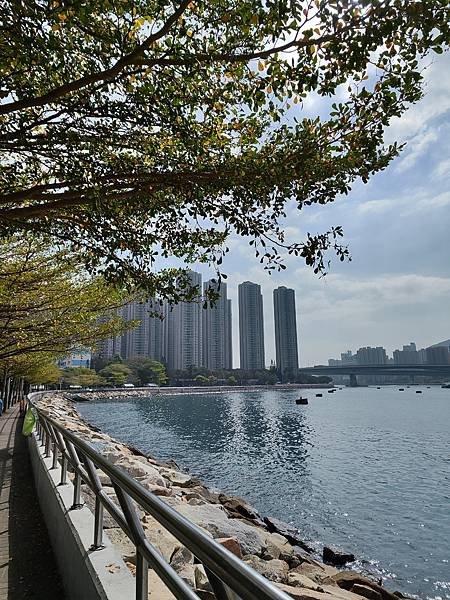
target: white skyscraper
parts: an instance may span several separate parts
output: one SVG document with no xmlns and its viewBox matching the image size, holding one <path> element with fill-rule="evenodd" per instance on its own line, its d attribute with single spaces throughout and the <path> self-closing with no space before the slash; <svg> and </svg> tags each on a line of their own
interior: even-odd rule
<svg viewBox="0 0 450 600">
<path fill-rule="evenodd" d="M 231 341 L 231 300 L 227 299 L 227 287 L 225 283 L 221 283 L 219 288 L 218 283 L 214 280 L 210 280 L 204 283 L 204 296 L 209 288 L 214 290 L 220 295 L 213 305 L 202 309 L 202 335 L 203 339 L 202 348 L 202 362 L 203 366 L 211 370 L 224 369 L 231 369 L 232 365 L 231 354 L 232 354 Z"/>
<path fill-rule="evenodd" d="M 202 310 L 201 287 L 201 274 L 189 270 L 189 278 L 191 286 L 197 286 L 199 293 L 199 297 L 191 302 L 182 302 L 172 307 L 167 304 L 165 312 L 165 353 L 167 364 L 169 370 L 183 370 L 193 366 L 201 366 L 202 362 Z"/>
<path fill-rule="evenodd" d="M 261 287 L 257 284 L 248 281 L 241 283 L 238 287 L 239 313 L 240 364 L 240 368 L 246 370 L 256 370 L 265 368 L 264 337 L 263 302 L 261 291 Z"/>
<path fill-rule="evenodd" d="M 281 286 L 273 291 L 274 303 L 274 310 L 275 332 L 277 370 L 282 381 L 288 381 L 297 375 L 299 365 L 295 300 L 295 290 Z"/>
</svg>

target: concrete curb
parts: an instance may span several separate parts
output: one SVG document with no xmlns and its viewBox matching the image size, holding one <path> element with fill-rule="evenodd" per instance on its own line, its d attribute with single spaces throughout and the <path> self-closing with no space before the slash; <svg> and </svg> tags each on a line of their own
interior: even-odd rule
<svg viewBox="0 0 450 600">
<path fill-rule="evenodd" d="M 123 600 L 135 597 L 135 581 L 118 551 L 104 532 L 103 537 L 104 549 L 94 551 L 90 549 L 93 540 L 94 516 L 87 507 L 75 510 L 70 510 L 73 498 L 73 486 L 71 482 L 62 486 L 58 485 L 61 477 L 61 468 L 52 469 L 52 459 L 44 457 L 44 450 L 33 434 L 28 439 L 28 445 L 37 494 L 66 593 L 70 600 Z"/>
</svg>

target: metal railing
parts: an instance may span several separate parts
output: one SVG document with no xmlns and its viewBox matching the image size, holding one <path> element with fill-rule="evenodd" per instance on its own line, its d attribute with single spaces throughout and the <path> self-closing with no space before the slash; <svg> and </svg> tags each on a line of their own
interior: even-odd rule
<svg viewBox="0 0 450 600">
<path fill-rule="evenodd" d="M 148 569 L 152 568 L 177 599 L 198 600 L 199 596 L 177 573 L 148 540 L 141 522 L 136 512 L 133 501 L 190 550 L 197 560 L 203 565 L 211 587 L 217 600 L 292 600 L 290 597 L 210 537 L 200 528 L 188 520 L 121 469 L 111 463 L 87 443 L 53 419 L 29 400 L 38 416 L 36 437 L 45 448 L 45 456 L 52 459 L 52 468 L 61 467 L 60 485 L 67 484 L 69 464 L 74 473 L 72 510 L 82 507 L 81 488 L 82 481 L 91 489 L 95 496 L 94 528 L 92 550 L 101 550 L 103 535 L 103 514 L 104 508 L 133 543 L 136 549 L 136 600 L 148 600 Z M 115 491 L 119 504 L 115 503 L 105 491 L 98 475 L 97 468 L 108 477 Z"/>
</svg>

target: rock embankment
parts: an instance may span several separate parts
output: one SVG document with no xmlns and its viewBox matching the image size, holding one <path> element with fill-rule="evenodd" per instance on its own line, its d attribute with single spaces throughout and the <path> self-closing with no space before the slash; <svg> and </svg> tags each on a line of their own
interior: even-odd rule
<svg viewBox="0 0 450 600">
<path fill-rule="evenodd" d="M 113 388 L 89 390 L 82 390 L 79 392 L 70 392 L 69 395 L 73 401 L 85 401 L 102 399 L 138 397 L 144 397 L 155 394 L 162 395 L 206 394 L 235 393 L 273 390 L 282 391 L 300 389 L 323 389 L 334 388 L 334 384 L 277 384 L 276 386 L 272 385 L 249 385 L 241 386 L 237 385 L 207 386 L 190 386 L 186 387 L 174 386 L 126 388 Z"/>
<path fill-rule="evenodd" d="M 124 469 L 150 491 L 201 528 L 217 541 L 296 600 L 359 600 L 363 597 L 369 600 L 398 600 L 398 596 L 386 590 L 378 584 L 353 571 L 339 571 L 335 566 L 317 561 L 311 549 L 300 538 L 297 530 L 273 518 L 264 517 L 244 500 L 211 491 L 192 475 L 182 472 L 174 462 L 161 462 L 121 443 L 84 422 L 69 399 L 61 393 L 42 397 L 37 405 L 68 429 L 90 443 L 115 465 Z M 196 563 L 193 554 L 148 514 L 138 508 L 138 513 L 149 541 L 184 579 L 194 588 L 202 599 L 211 600 L 215 599 L 202 565 Z M 118 546 L 130 570 L 134 573 L 136 556 L 134 546 L 109 515 L 105 515 L 104 526 L 111 541 Z M 149 570 L 150 599 L 169 600 L 174 598 L 159 580 L 155 573 Z M 117 501 L 112 485 L 107 476 L 99 471 L 101 483 L 113 500 Z M 91 509 L 94 505 L 94 496 L 87 486 L 82 485 L 83 499 Z M 325 552 L 329 561 L 345 561 L 338 551 L 330 549 Z"/>
</svg>

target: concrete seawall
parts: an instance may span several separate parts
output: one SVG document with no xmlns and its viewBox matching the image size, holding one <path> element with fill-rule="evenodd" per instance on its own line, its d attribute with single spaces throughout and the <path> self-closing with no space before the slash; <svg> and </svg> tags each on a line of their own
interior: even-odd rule
<svg viewBox="0 0 450 600">
<path fill-rule="evenodd" d="M 64 485 L 59 485 L 61 474 L 61 468 L 52 469 L 52 460 L 45 457 L 45 451 L 33 434 L 28 439 L 28 445 L 37 494 L 67 596 L 71 600 L 122 600 L 135 597 L 134 578 L 125 564 L 118 550 L 104 533 L 104 548 L 98 551 L 91 550 L 94 527 L 94 516 L 85 505 L 80 509 L 71 510 L 73 498 L 73 484 L 69 481 Z"/>
</svg>

